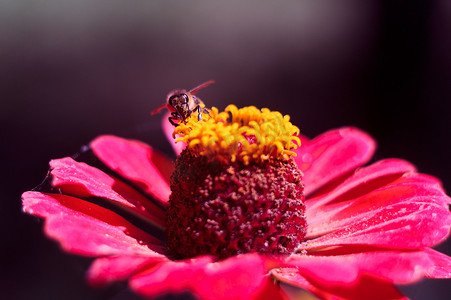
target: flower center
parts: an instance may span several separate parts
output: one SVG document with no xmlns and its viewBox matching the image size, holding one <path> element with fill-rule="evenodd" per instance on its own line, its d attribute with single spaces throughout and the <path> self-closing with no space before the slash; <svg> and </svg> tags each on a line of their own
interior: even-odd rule
<svg viewBox="0 0 451 300">
<path fill-rule="evenodd" d="M 292 158 L 295 153 L 290 149 L 295 149 L 301 143 L 297 135 L 300 130 L 289 122 L 289 116 L 283 116 L 278 112 L 250 107 L 239 109 L 234 106 L 228 106 L 224 112 L 219 113 L 216 108 L 212 108 L 210 115 L 204 114 L 201 121 L 193 114 L 185 123 L 181 123 L 173 133 L 180 136 L 176 141 L 184 141 L 188 146 L 177 159 L 175 169 L 171 179 L 171 189 L 170 204 L 167 214 L 167 241 L 169 252 L 176 258 L 187 258 L 205 254 L 210 254 L 223 258 L 243 253 L 256 252 L 271 254 L 290 254 L 304 240 L 306 228 L 302 174 Z"/>
</svg>

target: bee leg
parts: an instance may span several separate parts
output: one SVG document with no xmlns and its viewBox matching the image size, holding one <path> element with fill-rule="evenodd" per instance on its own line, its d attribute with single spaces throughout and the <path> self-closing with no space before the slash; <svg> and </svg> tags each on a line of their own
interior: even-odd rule
<svg viewBox="0 0 451 300">
<path fill-rule="evenodd" d="M 201 121 L 202 119 L 202 115 L 201 111 L 202 113 L 201 108 L 199 104 L 194 110 L 196 110 L 197 108 L 198 114 L 198 121 Z"/>
<path fill-rule="evenodd" d="M 175 127 L 179 126 L 178 125 L 178 124 L 174 122 L 174 120 L 178 120 L 178 118 L 173 116 L 171 117 L 168 118 L 168 119 L 171 124 Z"/>
<path fill-rule="evenodd" d="M 208 114 L 211 118 L 210 112 L 205 106 L 202 110 L 202 113 Z"/>
</svg>

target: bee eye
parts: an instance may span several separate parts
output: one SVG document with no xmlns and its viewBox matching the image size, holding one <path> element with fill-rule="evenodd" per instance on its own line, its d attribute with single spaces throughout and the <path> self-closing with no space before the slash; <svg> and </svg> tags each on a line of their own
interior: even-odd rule
<svg viewBox="0 0 451 300">
<path fill-rule="evenodd" d="M 174 106 L 173 102 L 177 97 L 177 95 L 171 95 L 173 96 L 169 97 L 168 101 L 169 105 Z"/>
<path fill-rule="evenodd" d="M 184 100 L 187 104 L 189 100 L 189 98 L 187 94 L 181 94 L 181 95 L 184 99 Z"/>
</svg>

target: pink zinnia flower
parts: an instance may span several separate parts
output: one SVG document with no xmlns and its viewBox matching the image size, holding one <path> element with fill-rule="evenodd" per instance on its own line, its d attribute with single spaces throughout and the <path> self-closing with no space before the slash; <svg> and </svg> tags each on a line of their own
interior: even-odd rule
<svg viewBox="0 0 451 300">
<path fill-rule="evenodd" d="M 279 282 L 304 289 L 323 299 L 403 299 L 395 284 L 411 283 L 423 278 L 451 278 L 451 258 L 430 248 L 448 237 L 451 224 L 450 200 L 436 178 L 418 173 L 413 165 L 401 159 L 386 159 L 364 166 L 372 157 L 376 144 L 369 135 L 356 128 L 342 128 L 329 131 L 311 140 L 298 135 L 298 129 L 289 122 L 289 117 L 264 109 L 260 111 L 252 107 L 239 110 L 231 105 L 223 114 L 214 109 L 200 121 L 195 115 L 185 124 L 180 124 L 174 133 L 182 143 L 174 144 L 178 158 L 175 164 L 162 154 L 144 143 L 113 136 L 100 136 L 90 143 L 89 148 L 75 159 L 68 157 L 51 161 L 49 175 L 41 186 L 22 195 L 24 212 L 46 219 L 44 229 L 47 236 L 58 241 L 65 251 L 96 258 L 87 273 L 88 282 L 96 287 L 128 279 L 130 289 L 143 296 L 152 297 L 167 293 L 191 292 L 202 299 L 286 299 L 286 295 Z M 165 132 L 171 137 L 173 127 L 165 120 Z"/>
</svg>

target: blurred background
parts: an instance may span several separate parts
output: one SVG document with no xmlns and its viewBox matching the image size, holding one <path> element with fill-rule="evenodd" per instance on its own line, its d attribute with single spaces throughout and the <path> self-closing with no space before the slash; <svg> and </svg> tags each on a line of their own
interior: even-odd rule
<svg viewBox="0 0 451 300">
<path fill-rule="evenodd" d="M 209 79 L 215 79 L 216 83 L 197 94 L 209 105 L 223 109 L 229 103 L 267 107 L 290 115 L 303 134 L 313 137 L 329 129 L 347 125 L 358 126 L 372 135 L 379 141 L 376 158 L 401 157 L 413 162 L 420 171 L 439 177 L 449 193 L 451 189 L 450 129 L 451 125 L 451 2 L 446 0 L 417 1 L 306 0 L 290 1 L 112 1 L 0 0 L 0 156 L 2 169 L 0 183 L 1 272 L 0 288 L 3 299 L 127 299 L 132 297 L 122 285 L 104 290 L 90 289 L 82 280 L 89 260 L 65 254 L 42 234 L 41 221 L 21 213 L 20 194 L 40 183 L 46 173 L 49 160 L 73 154 L 99 134 L 111 134 L 140 139 L 169 154 L 170 147 L 160 130 L 161 114 L 150 117 L 149 112 L 164 103 L 167 92 L 175 88 L 189 89 Z M 412 299 L 446 299 L 451 292 L 451 280 L 426 280 L 402 289 Z M 451 242 L 436 247 L 441 251 L 451 255 Z"/>
</svg>

